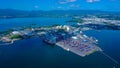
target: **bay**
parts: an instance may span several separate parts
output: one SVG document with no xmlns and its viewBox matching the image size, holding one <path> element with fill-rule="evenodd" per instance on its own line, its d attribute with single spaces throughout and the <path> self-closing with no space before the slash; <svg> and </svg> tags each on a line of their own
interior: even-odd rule
<svg viewBox="0 0 120 68">
<path fill-rule="evenodd" d="M 15 42 L 15 43 L 10 45 L 0 46 L 0 68 L 119 68 L 120 65 L 115 63 L 105 56 L 99 52 L 97 52 L 88 56 L 84 57 L 81 57 L 73 53 L 66 51 L 63 49 L 57 46 L 55 46 L 53 47 L 42 42 L 41 38 L 30 38 L 32 39 L 27 39 Z M 120 31 L 110 30 L 102 30 L 100 31 L 92 30 L 90 31 L 86 31 L 84 32 L 87 36 L 92 37 L 90 36 L 97 38 L 99 41 L 98 46 L 102 48 L 104 51 L 106 53 L 120 63 L 120 40 L 119 42 L 120 36 Z M 27 26 L 31 24 L 36 24 L 42 26 L 57 24 L 66 24 L 66 22 L 64 21 L 71 19 L 69 18 L 17 18 L 13 19 L 1 19 L 0 22 L 0 31 L 7 30 L 11 28 L 14 28 L 22 26 Z M 69 24 L 68 22 L 67 24 Z"/>
</svg>

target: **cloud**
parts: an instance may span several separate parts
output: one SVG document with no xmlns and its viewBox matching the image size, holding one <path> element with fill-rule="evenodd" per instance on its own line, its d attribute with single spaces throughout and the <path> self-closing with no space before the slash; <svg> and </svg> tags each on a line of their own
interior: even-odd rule
<svg viewBox="0 0 120 68">
<path fill-rule="evenodd" d="M 87 0 L 87 2 L 91 3 L 95 2 L 99 2 L 101 0 Z"/>
<path fill-rule="evenodd" d="M 60 4 L 66 4 L 67 2 L 62 1 L 60 2 L 58 3 Z"/>
<path fill-rule="evenodd" d="M 59 6 L 56 8 L 61 9 L 64 7 Z"/>
<path fill-rule="evenodd" d="M 67 9 L 66 8 L 62 6 L 58 6 L 57 8 L 56 6 L 56 9 L 63 10 Z"/>
<path fill-rule="evenodd" d="M 117 1 L 115 0 L 109 0 L 112 1 Z"/>
<path fill-rule="evenodd" d="M 60 4 L 65 4 L 75 2 L 78 0 L 60 0 L 59 3 Z"/>
<path fill-rule="evenodd" d="M 68 7 L 73 8 L 79 8 L 80 6 L 81 5 L 72 4 Z"/>
<path fill-rule="evenodd" d="M 36 9 L 40 7 L 36 5 L 33 7 L 36 8 Z"/>
<path fill-rule="evenodd" d="M 67 0 L 65 1 L 72 2 L 76 2 L 78 0 Z"/>
</svg>

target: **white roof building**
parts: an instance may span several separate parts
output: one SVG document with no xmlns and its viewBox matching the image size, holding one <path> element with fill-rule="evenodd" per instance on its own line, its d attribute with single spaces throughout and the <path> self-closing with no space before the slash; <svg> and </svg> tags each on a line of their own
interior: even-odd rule
<svg viewBox="0 0 120 68">
<path fill-rule="evenodd" d="M 18 34 L 18 35 L 21 34 L 19 31 L 14 31 L 11 33 L 15 35 Z"/>
</svg>

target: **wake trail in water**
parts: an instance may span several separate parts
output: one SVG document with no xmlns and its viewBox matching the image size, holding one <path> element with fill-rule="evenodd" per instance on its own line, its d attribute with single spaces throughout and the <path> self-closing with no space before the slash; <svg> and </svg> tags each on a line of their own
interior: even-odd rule
<svg viewBox="0 0 120 68">
<path fill-rule="evenodd" d="M 107 54 L 105 52 L 101 51 L 101 53 L 107 57 L 112 61 L 117 64 L 118 64 L 120 63 Z"/>
</svg>

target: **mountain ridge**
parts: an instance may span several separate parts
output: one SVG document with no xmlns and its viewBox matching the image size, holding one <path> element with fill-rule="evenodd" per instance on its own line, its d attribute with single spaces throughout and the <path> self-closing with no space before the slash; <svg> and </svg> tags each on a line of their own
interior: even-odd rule
<svg viewBox="0 0 120 68">
<path fill-rule="evenodd" d="M 0 9 L 0 18 L 8 18 L 23 17 L 45 17 L 54 16 L 52 17 L 58 16 L 62 16 L 66 15 L 70 16 L 77 15 L 86 15 L 84 14 L 88 15 L 87 14 L 93 15 L 108 14 L 120 14 L 120 12 L 113 12 L 107 11 L 93 10 L 47 10 L 49 11 L 41 10 L 33 10 L 29 11 L 31 10 L 26 11 L 28 10 L 24 10 L 10 9 Z"/>
</svg>

